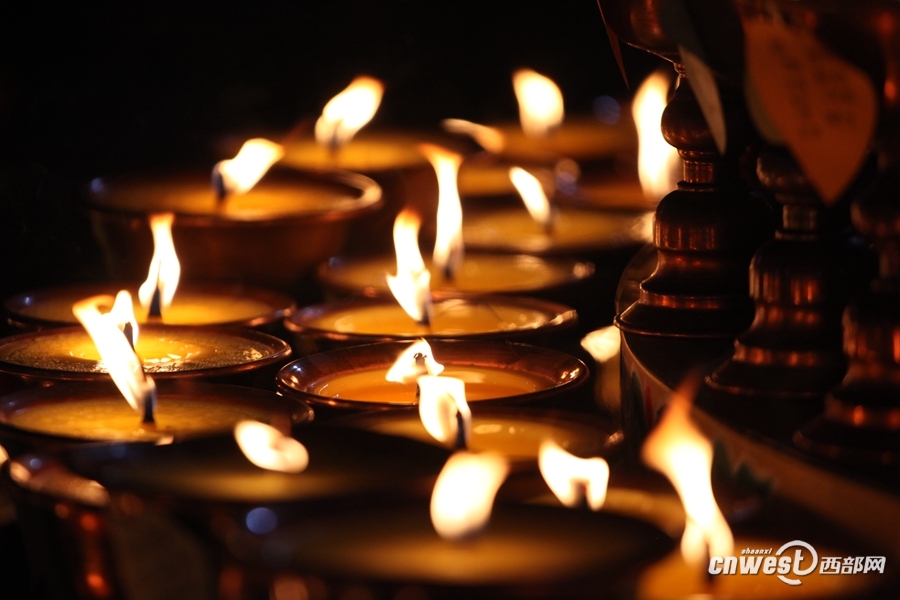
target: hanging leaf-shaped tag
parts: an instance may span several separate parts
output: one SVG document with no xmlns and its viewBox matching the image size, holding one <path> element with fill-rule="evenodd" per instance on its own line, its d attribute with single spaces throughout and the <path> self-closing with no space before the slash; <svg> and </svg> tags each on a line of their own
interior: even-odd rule
<svg viewBox="0 0 900 600">
<path fill-rule="evenodd" d="M 877 118 L 877 96 L 873 84 L 863 71 L 832 53 L 808 31 L 760 20 L 745 22 L 747 68 L 757 99 L 781 134 L 812 185 L 826 203 L 834 203 L 856 175 L 869 150 Z"/>
<path fill-rule="evenodd" d="M 768 114 L 759 97 L 759 94 L 752 80 L 749 75 L 745 77 L 744 90 L 745 98 L 749 115 L 757 131 L 764 140 L 771 145 L 781 146 L 785 146 L 785 141 L 781 133 Z"/>
<path fill-rule="evenodd" d="M 727 138 L 726 127 L 722 105 L 714 74 L 702 59 L 683 46 L 679 45 L 679 52 L 687 74 L 687 79 L 697 100 L 720 154 L 724 154 L 726 148 Z"/>
</svg>

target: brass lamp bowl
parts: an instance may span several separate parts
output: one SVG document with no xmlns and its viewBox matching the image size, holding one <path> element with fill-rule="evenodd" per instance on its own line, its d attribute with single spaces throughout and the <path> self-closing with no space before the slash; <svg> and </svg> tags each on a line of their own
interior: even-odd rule
<svg viewBox="0 0 900 600">
<path fill-rule="evenodd" d="M 0 398 L 0 443 L 12 458 L 31 452 L 52 452 L 77 446 L 114 442 L 121 444 L 172 443 L 230 432 L 239 420 L 250 419 L 266 422 L 283 431 L 313 419 L 312 410 L 305 404 L 262 390 L 232 385 L 204 383 L 193 381 L 164 380 L 157 383 L 157 419 L 155 425 L 142 425 L 140 415 L 130 407 L 111 381 L 56 385 L 49 387 L 22 390 Z M 77 412 L 77 418 L 70 417 Z M 119 416 L 124 415 L 126 423 Z"/>
<path fill-rule="evenodd" d="M 406 314 L 395 300 L 362 298 L 326 304 L 313 305 L 296 312 L 285 320 L 285 327 L 294 334 L 294 348 L 303 355 L 339 347 L 345 347 L 384 341 L 458 339 L 494 339 L 524 341 L 537 344 L 558 341 L 573 330 L 579 318 L 574 309 L 554 302 L 517 296 L 483 295 L 469 298 L 444 298 L 434 302 L 434 318 L 430 327 L 418 324 Z"/>
<path fill-rule="evenodd" d="M 137 350 L 143 359 L 144 370 L 155 379 L 186 379 L 271 387 L 274 375 L 291 354 L 291 347 L 279 338 L 254 330 L 239 328 L 176 327 L 155 325 L 141 326 Z M 0 390 L 7 392 L 17 389 L 38 386 L 44 387 L 63 382 L 109 381 L 109 374 L 95 353 L 94 345 L 86 331 L 78 326 L 23 333 L 0 339 Z M 150 345 L 142 349 L 142 339 Z"/>
<path fill-rule="evenodd" d="M 152 238 L 147 222 L 149 213 L 174 212 L 173 239 L 182 267 L 182 276 L 189 281 L 212 280 L 237 281 L 288 292 L 295 291 L 301 279 L 320 262 L 337 253 L 343 248 L 352 221 L 378 208 L 381 202 L 381 188 L 369 178 L 346 172 L 312 173 L 286 168 L 273 168 L 249 193 L 226 200 L 223 208 L 217 205 L 208 173 L 200 172 L 126 176 L 94 179 L 87 193 L 87 201 L 93 228 L 106 257 L 108 269 L 114 278 L 143 279 L 152 254 Z"/>
<path fill-rule="evenodd" d="M 467 380 L 467 398 L 470 403 L 481 405 L 533 404 L 544 403 L 555 405 L 582 391 L 589 372 L 582 361 L 562 352 L 536 346 L 495 341 L 458 341 L 434 341 L 430 343 L 435 359 L 445 367 L 444 375 Z M 337 349 L 304 357 L 285 366 L 278 374 L 277 385 L 280 392 L 287 397 L 294 397 L 315 407 L 359 411 L 376 411 L 417 406 L 415 384 L 390 383 L 385 380 L 386 373 L 400 354 L 410 346 L 408 342 L 385 342 Z M 342 377 L 349 386 L 338 391 Z"/>
<path fill-rule="evenodd" d="M 205 283 L 195 284 L 181 282 L 170 309 L 162 318 L 162 323 L 168 326 L 193 326 L 214 327 L 231 326 L 250 327 L 268 331 L 296 309 L 295 301 L 286 295 L 268 290 L 227 283 Z M 54 327 L 77 325 L 78 321 L 71 309 L 77 301 L 97 295 L 114 295 L 120 290 L 128 290 L 137 303 L 138 282 L 116 282 L 88 283 L 39 289 L 21 293 L 7 299 L 3 305 L 9 324 L 22 330 L 36 330 Z M 139 323 L 146 322 L 145 316 L 138 306 L 136 312 Z"/>
</svg>

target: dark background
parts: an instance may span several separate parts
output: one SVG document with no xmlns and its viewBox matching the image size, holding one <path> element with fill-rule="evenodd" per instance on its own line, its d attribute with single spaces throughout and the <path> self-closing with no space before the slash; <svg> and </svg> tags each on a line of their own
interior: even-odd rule
<svg viewBox="0 0 900 600">
<path fill-rule="evenodd" d="M 455 117 L 484 122 L 516 120 L 517 107 L 510 80 L 511 71 L 527 66 L 553 78 L 564 92 L 567 114 L 589 113 L 596 96 L 626 97 L 629 93 L 616 66 L 595 0 L 490 1 L 370 0 L 295 1 L 233 4 L 144 2 L 86 6 L 10 2 L 0 10 L 0 292 L 2 296 L 53 283 L 103 278 L 101 261 L 78 201 L 78 189 L 94 176 L 129 170 L 188 165 L 210 167 L 218 158 L 215 141 L 227 136 L 287 130 L 301 118 L 317 116 L 326 101 L 362 72 L 383 79 L 387 89 L 372 127 L 436 128 L 442 118 Z M 638 81 L 660 62 L 654 57 L 625 48 L 630 80 Z"/>
</svg>

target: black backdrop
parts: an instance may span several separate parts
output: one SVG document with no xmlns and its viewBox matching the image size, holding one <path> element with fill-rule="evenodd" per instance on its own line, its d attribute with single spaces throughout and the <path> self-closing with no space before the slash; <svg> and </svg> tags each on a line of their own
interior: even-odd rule
<svg viewBox="0 0 900 600">
<path fill-rule="evenodd" d="M 186 2 L 118 2 L 109 6 L 10 2 L 0 9 L 0 290 L 3 295 L 53 283 L 103 277 L 101 262 L 77 200 L 77 189 L 93 176 L 117 171 L 190 164 L 210 166 L 217 158 L 213 145 L 221 136 L 287 129 L 300 118 L 312 116 L 357 74 L 366 73 L 382 79 L 387 86 L 383 102 L 372 126 L 434 128 L 442 118 L 456 117 L 485 122 L 516 119 L 517 109 L 510 81 L 512 70 L 528 66 L 553 78 L 563 90 L 568 114 L 589 112 L 598 95 L 624 96 L 628 93 L 616 66 L 595 0 L 549 0 L 514 2 L 507 0 L 334 0 L 221 4 Z M 630 78 L 636 82 L 659 62 L 653 56 L 625 49 Z"/>
</svg>

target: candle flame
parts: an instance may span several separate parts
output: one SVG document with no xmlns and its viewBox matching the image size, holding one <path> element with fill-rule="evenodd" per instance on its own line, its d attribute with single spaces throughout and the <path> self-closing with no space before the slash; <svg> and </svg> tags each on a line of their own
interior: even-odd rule
<svg viewBox="0 0 900 600">
<path fill-rule="evenodd" d="M 438 375 L 443 371 L 444 367 L 434 359 L 431 347 L 425 340 L 418 340 L 401 353 L 388 371 L 385 378 L 388 382 L 409 383 L 424 375 Z"/>
<path fill-rule="evenodd" d="M 666 475 L 678 493 L 687 515 L 687 520 L 681 544 L 682 557 L 691 564 L 705 564 L 709 556 L 726 556 L 733 553 L 733 537 L 731 531 L 716 503 L 712 490 L 710 475 L 713 453 L 711 444 L 690 420 L 691 399 L 696 391 L 697 381 L 689 380 L 680 386 L 674 393 L 659 424 L 648 436 L 641 451 L 641 456 L 644 463 Z"/>
<path fill-rule="evenodd" d="M 494 499 L 509 470 L 508 462 L 501 455 L 494 453 L 475 454 L 466 452 L 456 452 L 447 462 L 438 477 L 432 494 L 430 509 L 432 522 L 435 529 L 442 538 L 452 540 L 463 539 L 481 531 L 489 521 Z"/>
<path fill-rule="evenodd" d="M 455 443 L 459 447 L 465 447 L 471 436 L 471 411 L 466 400 L 464 381 L 457 378 L 433 375 L 425 375 L 417 379 L 419 391 L 419 414 L 424 427 L 432 437 L 443 443 Z"/>
<path fill-rule="evenodd" d="M 464 250 L 462 232 L 462 208 L 458 190 L 457 179 L 459 169 L 462 159 L 461 155 L 431 144 L 419 144 L 419 149 L 425 155 L 436 171 L 439 189 L 436 238 L 432 259 L 435 267 L 441 269 L 447 279 L 452 279 L 463 258 Z"/>
<path fill-rule="evenodd" d="M 577 507 L 584 499 L 591 510 L 599 510 L 605 502 L 609 475 L 609 466 L 603 458 L 597 457 L 585 459 L 574 456 L 565 450 L 552 440 L 547 440 L 542 443 L 539 453 L 539 467 L 545 481 L 559 500 L 567 507 Z"/>
<path fill-rule="evenodd" d="M 348 87 L 334 97 L 326 104 L 320 117 L 315 124 L 315 138 L 319 144 L 337 148 L 351 140 L 355 134 L 371 120 L 379 107 L 383 93 L 383 84 L 378 80 L 364 75 L 353 80 Z"/>
<path fill-rule="evenodd" d="M 682 161 L 676 149 L 667 143 L 661 134 L 661 118 L 667 102 L 667 93 L 670 83 L 669 71 L 656 71 L 643 82 L 634 98 L 632 111 L 638 134 L 639 146 L 638 167 L 639 177 L 646 199 L 657 201 L 675 188 L 682 174 Z"/>
<path fill-rule="evenodd" d="M 218 192 L 223 196 L 230 194 L 244 194 L 251 190 L 272 166 L 284 156 L 284 150 L 282 146 L 274 142 L 261 138 L 249 139 L 244 143 L 236 156 L 232 159 L 223 160 L 216 164 L 213 170 L 213 179 L 217 186 L 221 186 Z"/>
<path fill-rule="evenodd" d="M 124 333 L 129 341 L 132 348 L 137 344 L 139 333 L 139 329 L 136 317 L 134 313 L 134 307 L 131 295 L 127 290 L 120 290 L 116 295 L 115 300 L 109 313 L 110 317 L 116 325 L 118 329 Z M 130 325 L 130 336 L 125 330 Z"/>
<path fill-rule="evenodd" d="M 541 183 L 534 175 L 519 167 L 514 167 L 509 170 L 509 177 L 519 193 L 528 211 L 534 220 L 547 230 L 552 229 L 552 223 L 554 216 L 554 212 Z"/>
<path fill-rule="evenodd" d="M 159 292 L 160 309 L 165 309 L 171 304 L 180 279 L 181 267 L 174 246 L 171 229 L 174 218 L 174 213 L 151 214 L 150 223 L 154 245 L 154 250 L 146 280 L 140 287 L 138 293 L 140 302 L 143 307 L 150 307 L 155 293 Z"/>
<path fill-rule="evenodd" d="M 309 461 L 309 455 L 307 449 L 297 440 L 283 434 L 272 426 L 257 421 L 245 420 L 237 423 L 234 429 L 234 436 L 242 452 L 251 463 L 263 469 L 288 473 L 299 473 L 307 468 Z"/>
<path fill-rule="evenodd" d="M 521 125 L 525 134 L 531 137 L 543 137 L 562 123 L 564 116 L 563 98 L 560 90 L 552 80 L 530 69 L 523 69 L 515 72 L 513 76 L 513 83 L 519 107 Z"/>
<path fill-rule="evenodd" d="M 405 312 L 418 323 L 430 323 L 432 304 L 430 289 L 430 274 L 425 265 L 418 246 L 418 236 L 420 220 L 417 214 L 408 210 L 402 210 L 396 218 L 393 229 L 393 234 L 397 263 L 397 276 L 387 275 L 387 284 L 393 295 Z"/>
<path fill-rule="evenodd" d="M 101 295 L 82 300 L 74 304 L 72 308 L 74 314 L 94 342 L 103 363 L 115 384 L 129 404 L 139 413 L 144 410 L 144 404 L 156 388 L 152 379 L 144 374 L 141 361 L 119 326 L 116 315 L 111 312 L 101 313 L 99 306 L 110 306 L 116 301 L 112 296 Z"/>
<path fill-rule="evenodd" d="M 591 332 L 584 337 L 581 342 L 581 346 L 588 352 L 597 363 L 603 363 L 613 358 L 620 352 L 621 340 L 621 334 L 619 329 L 614 326 L 609 326 Z"/>
<path fill-rule="evenodd" d="M 505 139 L 502 133 L 498 129 L 491 127 L 460 119 L 446 119 L 442 121 L 442 125 L 445 130 L 452 133 L 456 133 L 469 136 L 484 149 L 493 153 L 498 153 L 502 151 L 505 145 Z"/>
</svg>

